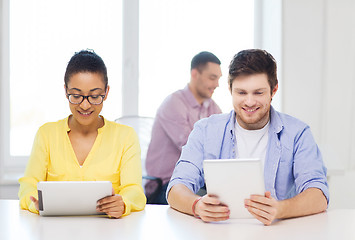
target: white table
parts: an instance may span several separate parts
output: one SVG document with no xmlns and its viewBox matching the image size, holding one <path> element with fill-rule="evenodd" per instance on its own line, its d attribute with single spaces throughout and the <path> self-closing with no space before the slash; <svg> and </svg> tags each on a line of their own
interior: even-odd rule
<svg viewBox="0 0 355 240">
<path fill-rule="evenodd" d="M 147 205 L 144 211 L 134 213 L 121 219 L 109 219 L 103 216 L 65 217 L 44 217 L 19 209 L 17 200 L 0 200 L 0 240 L 24 240 L 28 239 L 53 240 L 82 240 L 101 239 L 105 240 L 114 239 L 165 239 L 169 240 L 178 239 L 186 240 L 211 239 L 249 239 L 272 240 L 281 239 L 285 240 L 297 239 L 301 240 L 308 239 L 329 239 L 334 240 L 355 239 L 355 209 L 347 210 L 331 210 L 327 212 L 311 216 L 279 221 L 270 226 L 265 226 L 254 219 L 234 219 L 217 223 L 204 223 L 200 220 L 173 210 L 169 206 L 155 205 Z"/>
</svg>

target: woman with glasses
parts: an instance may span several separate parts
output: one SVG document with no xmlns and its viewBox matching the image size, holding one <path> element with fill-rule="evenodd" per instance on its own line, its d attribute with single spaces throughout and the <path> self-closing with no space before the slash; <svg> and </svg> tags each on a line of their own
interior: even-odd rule
<svg viewBox="0 0 355 240">
<path fill-rule="evenodd" d="M 113 195 L 97 201 L 97 211 L 105 213 L 111 217 L 116 218 L 127 215 L 131 212 L 144 209 L 146 200 L 141 183 L 141 171 L 140 148 L 137 136 L 133 129 L 127 126 L 106 120 L 100 113 L 109 92 L 107 73 L 106 67 L 102 59 L 95 52 L 84 50 L 75 54 L 69 62 L 65 74 L 65 90 L 69 105 L 72 114 L 66 118 L 55 122 L 47 123 L 40 127 L 36 135 L 32 151 L 24 176 L 19 180 L 20 184 L 19 196 L 21 209 L 22 208 L 38 214 L 38 205 L 37 182 L 42 181 L 112 181 Z"/>
</svg>

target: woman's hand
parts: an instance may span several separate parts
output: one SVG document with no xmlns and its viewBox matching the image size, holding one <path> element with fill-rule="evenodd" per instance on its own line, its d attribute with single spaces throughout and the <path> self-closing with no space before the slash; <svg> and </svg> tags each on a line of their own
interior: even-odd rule
<svg viewBox="0 0 355 240">
<path fill-rule="evenodd" d="M 112 190 L 112 196 L 109 196 L 101 199 L 97 201 L 97 205 L 96 209 L 98 212 L 102 212 L 107 214 L 110 217 L 117 218 L 121 217 L 125 210 L 125 205 L 123 201 L 122 196 L 115 194 L 114 190 Z"/>
<path fill-rule="evenodd" d="M 35 204 L 35 208 L 36 208 L 38 212 L 39 210 L 39 203 L 37 199 L 35 197 L 31 196 L 30 195 L 30 200 Z"/>
</svg>

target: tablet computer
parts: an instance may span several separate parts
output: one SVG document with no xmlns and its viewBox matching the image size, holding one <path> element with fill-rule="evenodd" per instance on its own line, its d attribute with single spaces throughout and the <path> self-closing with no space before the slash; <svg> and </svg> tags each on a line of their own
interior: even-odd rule
<svg viewBox="0 0 355 240">
<path fill-rule="evenodd" d="M 253 217 L 244 206 L 244 200 L 250 197 L 251 194 L 255 194 L 264 195 L 265 193 L 263 167 L 260 159 L 222 159 L 204 160 L 203 164 L 205 181 L 207 192 L 208 194 L 212 194 L 218 196 L 222 203 L 228 205 L 230 212 L 230 218 L 251 218 Z"/>
<path fill-rule="evenodd" d="M 112 195 L 112 183 L 109 181 L 42 181 L 37 184 L 39 207 L 39 211 L 40 215 L 86 215 L 103 214 L 96 212 L 97 201 L 102 198 Z"/>
</svg>

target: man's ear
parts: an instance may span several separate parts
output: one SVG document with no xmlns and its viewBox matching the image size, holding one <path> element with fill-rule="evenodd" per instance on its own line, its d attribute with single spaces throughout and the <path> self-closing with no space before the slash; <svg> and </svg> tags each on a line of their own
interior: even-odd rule
<svg viewBox="0 0 355 240">
<path fill-rule="evenodd" d="M 230 80 L 228 76 L 228 87 L 229 91 L 231 94 L 232 96 L 232 91 L 233 83 L 235 79 L 231 80 Z"/>
<path fill-rule="evenodd" d="M 272 95 L 271 98 L 273 98 L 276 93 L 278 89 L 278 84 L 276 84 L 276 85 L 272 91 Z"/>
<path fill-rule="evenodd" d="M 196 69 L 192 69 L 191 72 L 191 77 L 192 79 L 196 79 L 199 73 L 200 72 Z"/>
</svg>

